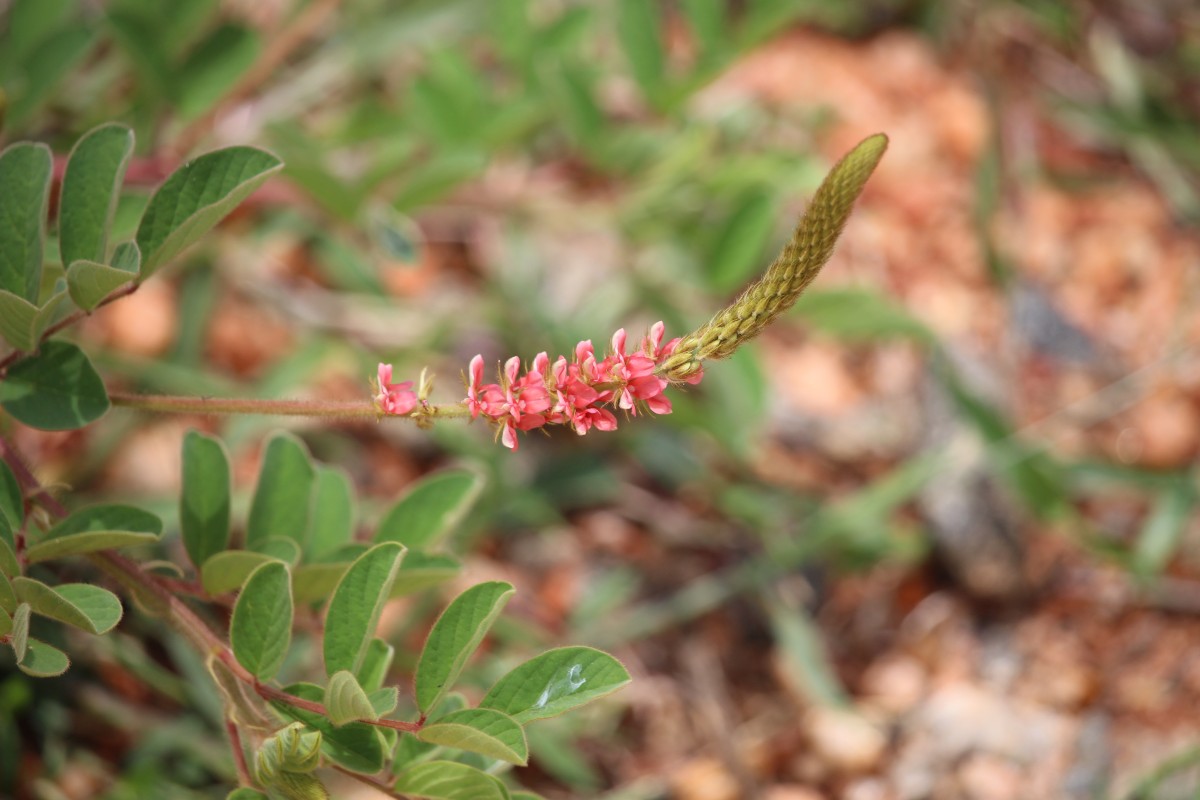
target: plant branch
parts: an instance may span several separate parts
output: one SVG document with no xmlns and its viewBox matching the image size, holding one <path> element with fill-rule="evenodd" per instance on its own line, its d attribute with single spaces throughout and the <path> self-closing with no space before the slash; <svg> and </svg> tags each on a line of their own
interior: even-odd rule
<svg viewBox="0 0 1200 800">
<path fill-rule="evenodd" d="M 250 774 L 237 724 L 227 716 L 225 720 L 226 730 L 230 740 L 240 784 L 247 787 L 255 787 L 256 785 Z"/>
<path fill-rule="evenodd" d="M 117 406 L 160 413 L 215 415 L 263 415 L 342 419 L 371 419 L 394 418 L 409 419 L 418 423 L 439 419 L 464 418 L 469 416 L 469 410 L 462 404 L 425 405 L 406 415 L 383 415 L 374 403 L 365 401 L 279 400 L 250 398 L 229 398 L 165 395 L 143 395 L 111 391 L 108 398 Z"/>
</svg>

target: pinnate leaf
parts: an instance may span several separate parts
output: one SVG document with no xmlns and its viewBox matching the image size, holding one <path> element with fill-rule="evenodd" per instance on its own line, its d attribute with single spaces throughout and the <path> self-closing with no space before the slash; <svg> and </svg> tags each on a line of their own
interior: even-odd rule
<svg viewBox="0 0 1200 800">
<path fill-rule="evenodd" d="M 155 515 L 135 507 L 119 505 L 98 505 L 79 510 L 50 530 L 44 539 L 30 547 L 26 552 L 27 560 L 31 563 L 67 556 L 154 542 L 162 535 L 162 520 Z"/>
<path fill-rule="evenodd" d="M 13 588 L 21 601 L 29 604 L 33 613 L 65 623 L 97 635 L 106 633 L 116 626 L 123 614 L 123 608 L 117 596 L 102 587 L 82 583 L 64 584 L 52 587 L 40 581 L 25 577 L 13 578 Z"/>
<path fill-rule="evenodd" d="M 281 169 L 284 163 L 272 154 L 252 147 L 237 146 L 211 152 L 186 163 L 172 174 L 150 200 L 138 228 L 136 240 L 142 254 L 141 279 L 147 278 L 204 235 L 273 174 Z"/>
<path fill-rule="evenodd" d="M 279 434 L 272 437 L 266 447 L 247 523 L 246 547 L 257 550 L 256 545 L 272 536 L 285 536 L 304 544 L 307 534 L 312 484 L 315 476 L 315 470 L 304 445 L 291 434 Z"/>
<path fill-rule="evenodd" d="M 504 582 L 495 581 L 479 584 L 463 592 L 442 613 L 430 632 L 418 663 L 415 678 L 415 693 L 418 706 L 422 712 L 428 714 L 451 687 L 461 672 L 467 660 L 477 647 L 514 592 L 512 585 Z"/>
<path fill-rule="evenodd" d="M 507 715 L 492 709 L 476 708 L 457 711 L 424 726 L 417 736 L 425 742 L 473 752 L 518 765 L 525 765 L 528 760 L 528 747 L 524 731 L 519 723 Z"/>
<path fill-rule="evenodd" d="M 434 761 L 415 765 L 399 776 L 394 786 L 396 792 L 413 797 L 431 800 L 509 800 L 508 791 L 499 780 L 468 765 L 449 761 Z"/>
<path fill-rule="evenodd" d="M 41 345 L 39 352 L 19 361 L 9 368 L 6 378 L 0 382 L 0 405 L 16 419 L 32 427 L 44 430 L 68 430 L 82 427 L 103 415 L 109 409 L 109 401 L 102 381 L 85 354 L 74 344 L 58 341 L 48 341 Z"/>
<path fill-rule="evenodd" d="M 606 653 L 592 648 L 575 646 L 555 649 L 542 654 L 517 667 L 499 680 L 478 705 L 483 708 L 493 708 L 509 715 L 522 724 L 539 719 L 555 716 L 616 691 L 630 681 L 630 676 L 621 663 Z"/>
<path fill-rule="evenodd" d="M 330 719 L 334 725 L 340 727 L 350 722 L 361 720 L 375 720 L 379 717 L 370 700 L 351 672 L 345 670 L 341 670 L 331 675 L 325 694 L 325 705 Z"/>
<path fill-rule="evenodd" d="M 134 137 L 133 131 L 122 125 L 110 123 L 95 128 L 78 141 L 70 154 L 62 184 L 59 205 L 59 238 L 63 267 L 69 267 L 76 261 L 104 262 L 107 255 L 107 237 L 128 160 L 133 151 Z"/>
<path fill-rule="evenodd" d="M 225 550 L 229 545 L 231 512 L 231 475 L 228 456 L 220 440 L 196 431 L 189 431 L 184 438 L 182 449 L 182 488 L 180 502 L 180 522 L 183 542 L 192 563 L 200 567 L 212 556 Z"/>
<path fill-rule="evenodd" d="M 23 142 L 14 144 L 0 152 L 0 289 L 31 302 L 36 302 L 41 282 L 44 237 L 49 185 L 52 171 L 52 155 L 47 145 Z"/>
<path fill-rule="evenodd" d="M 290 575 L 286 565 L 277 561 L 270 561 L 259 566 L 251 573 L 237 599 L 230 624 L 230 639 L 234 654 L 240 664 L 260 680 L 270 680 L 282 665 L 291 641 L 293 618 L 293 606 Z"/>
<path fill-rule="evenodd" d="M 395 543 L 384 543 L 371 548 L 356 560 L 342 577 L 333 593 L 326 615 L 323 651 L 327 674 L 331 675 L 341 670 L 356 672 L 360 667 L 405 552 L 403 547 Z"/>
<path fill-rule="evenodd" d="M 394 541 L 413 549 L 426 549 L 438 543 L 462 518 L 472 506 L 484 483 L 478 474 L 464 470 L 451 470 L 422 479 L 387 513 L 377 528 L 375 542 Z"/>
</svg>

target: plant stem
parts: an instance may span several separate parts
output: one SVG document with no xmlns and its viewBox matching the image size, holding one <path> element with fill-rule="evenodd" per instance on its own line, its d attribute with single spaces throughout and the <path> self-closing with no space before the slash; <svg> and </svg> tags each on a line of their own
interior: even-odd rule
<svg viewBox="0 0 1200 800">
<path fill-rule="evenodd" d="M 42 334 L 38 341 L 40 343 L 59 331 L 74 324 L 93 312 L 77 310 L 47 328 Z M 134 293 L 141 284 L 133 281 L 116 289 L 99 302 L 93 311 Z M 0 377 L 3 377 L 5 370 L 13 363 L 30 354 L 21 350 L 17 350 L 0 360 Z"/>
<path fill-rule="evenodd" d="M 255 787 L 256 785 L 251 776 L 246 759 L 238 727 L 234 721 L 227 716 L 225 720 L 226 730 L 230 740 L 240 784 L 247 787 Z"/>
<path fill-rule="evenodd" d="M 117 392 L 109 392 L 109 399 L 117 406 L 153 412 L 210 415 L 250 415 L 255 414 L 281 416 L 346 419 L 370 419 L 393 418 L 408 419 L 419 423 L 439 419 L 464 418 L 469 417 L 469 410 L 462 404 L 425 405 L 406 415 L 383 415 L 373 403 L 362 401 L 276 400 L 248 398 L 226 398 L 162 395 L 145 395 Z"/>
</svg>

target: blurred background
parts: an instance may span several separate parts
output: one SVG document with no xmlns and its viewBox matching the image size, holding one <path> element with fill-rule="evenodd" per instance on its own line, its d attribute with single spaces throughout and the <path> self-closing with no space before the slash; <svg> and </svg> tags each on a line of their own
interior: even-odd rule
<svg viewBox="0 0 1200 800">
<path fill-rule="evenodd" d="M 519 778 L 548 798 L 720 800 L 1194 798 L 1200 790 L 1200 314 L 1200 8 L 1190 0 L 606 0 L 0 0 L 1 141 L 45 140 L 61 155 L 93 124 L 120 119 L 139 136 L 117 222 L 128 239 L 152 188 L 187 156 L 236 142 L 273 149 L 288 168 L 162 278 L 91 318 L 78 331 L 111 386 L 142 392 L 363 399 L 378 360 L 414 379 L 424 365 L 439 373 L 435 399 L 455 401 L 468 358 L 563 352 L 624 326 L 637 336 L 658 318 L 677 336 L 703 322 L 770 262 L 829 165 L 865 135 L 886 131 L 892 143 L 822 277 L 770 331 L 675 397 L 671 417 L 626 421 L 615 434 L 526 436 L 516 455 L 495 444 L 484 425 L 296 424 L 252 417 L 222 421 L 113 412 L 85 431 L 49 435 L 0 420 L 45 483 L 70 488 L 70 502 L 137 500 L 175 524 L 181 435 L 191 426 L 221 434 L 233 453 L 239 498 L 248 504 L 264 436 L 284 425 L 355 480 L 364 532 L 415 477 L 460 462 L 483 469 L 490 484 L 451 546 L 463 569 L 436 589 L 392 606 L 384 622 L 399 650 L 394 680 L 405 682 L 435 612 L 468 583 L 502 577 L 519 591 L 467 680 L 476 690 L 537 648 L 572 642 L 611 649 L 634 673 L 633 685 L 592 708 L 531 728 L 532 765 Z M 184 644 L 146 618 L 132 613 L 113 636 L 71 643 L 74 668 L 62 679 L 36 682 L 6 667 L 0 675 L 0 795 L 36 798 L 210 798 L 233 774 L 209 682 Z"/>
</svg>

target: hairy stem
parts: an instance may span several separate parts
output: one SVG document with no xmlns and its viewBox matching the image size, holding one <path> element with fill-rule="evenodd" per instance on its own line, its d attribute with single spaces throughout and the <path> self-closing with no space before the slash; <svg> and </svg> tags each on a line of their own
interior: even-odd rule
<svg viewBox="0 0 1200 800">
<path fill-rule="evenodd" d="M 212 415 L 264 415 L 340 419 L 367 419 L 394 418 L 409 419 L 419 423 L 425 420 L 469 417 L 469 410 L 461 404 L 425 405 L 406 415 L 384 415 L 372 402 L 356 401 L 279 400 L 247 398 L 225 398 L 164 395 L 145 395 L 117 392 L 109 392 L 109 399 L 116 406 L 161 413 Z"/>
</svg>

